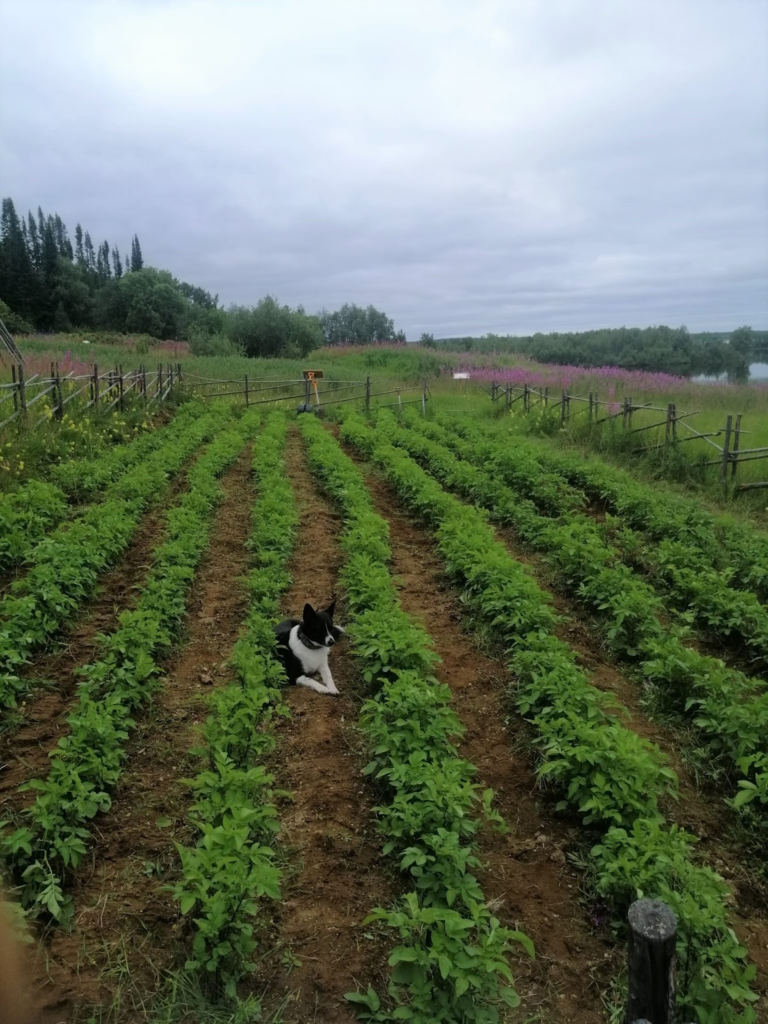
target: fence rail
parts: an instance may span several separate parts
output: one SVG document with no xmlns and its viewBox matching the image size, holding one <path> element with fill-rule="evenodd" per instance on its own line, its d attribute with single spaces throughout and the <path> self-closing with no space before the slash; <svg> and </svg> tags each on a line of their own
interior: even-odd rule
<svg viewBox="0 0 768 1024">
<path fill-rule="evenodd" d="M 7 402 L 13 402 L 13 412 L 0 421 L 0 431 L 15 421 L 20 425 L 33 430 L 51 418 L 62 419 L 67 406 L 77 398 L 89 394 L 79 410 L 97 409 L 108 411 L 117 406 L 122 410 L 125 406 L 126 397 L 133 393 L 147 404 L 165 402 L 175 388 L 183 382 L 182 364 L 158 364 L 157 368 L 150 370 L 143 364 L 125 373 L 121 366 L 100 372 L 98 364 L 93 364 L 89 372 L 84 374 L 70 373 L 62 377 L 57 363 L 51 363 L 49 377 L 41 377 L 38 372 L 26 379 L 23 364 L 12 364 L 10 382 L 0 384 L 0 408 Z M 31 408 L 47 396 L 52 396 L 50 411 L 35 419 L 29 416 Z"/>
<path fill-rule="evenodd" d="M 622 429 L 630 435 L 655 428 L 665 427 L 664 441 L 633 447 L 634 454 L 668 448 L 688 441 L 701 440 L 715 449 L 718 454 L 703 465 L 720 465 L 720 478 L 726 485 L 730 477 L 733 484 L 739 463 L 768 458 L 768 447 L 741 448 L 741 439 L 746 432 L 742 427 L 742 414 L 728 415 L 724 425 L 716 430 L 702 433 L 685 421 L 701 411 L 678 412 L 676 403 L 672 402 L 663 407 L 651 403 L 635 404 L 630 396 L 620 401 L 601 401 L 596 392 L 580 395 L 572 394 L 561 388 L 559 400 L 554 393 L 551 397 L 550 389 L 523 384 L 504 387 L 492 381 L 490 390 L 483 388 L 494 403 L 503 401 L 506 409 L 520 401 L 526 414 L 535 408 L 560 409 L 560 421 L 563 426 L 571 422 L 580 414 L 586 414 L 588 422 L 596 426 L 610 421 L 618 424 L 620 416 Z M 664 414 L 664 419 L 637 427 L 633 426 L 633 413 L 655 411 Z M 768 487 L 768 481 L 737 485 L 734 490 L 743 491 Z M 584 403 L 584 408 L 571 411 L 571 402 Z M 680 438 L 678 427 L 690 433 Z M 723 437 L 722 445 L 711 439 Z"/>
<path fill-rule="evenodd" d="M 246 406 L 279 402 L 299 402 L 299 410 L 304 411 L 347 402 L 363 402 L 366 412 L 370 410 L 372 400 L 397 394 L 397 400 L 386 405 L 400 409 L 403 405 L 420 403 L 424 414 L 431 395 L 427 380 L 418 385 L 401 386 L 381 391 L 374 390 L 375 384 L 369 376 L 363 381 L 324 381 L 326 387 L 317 387 L 318 382 L 310 378 L 278 379 L 264 378 L 257 381 L 247 375 L 235 378 L 207 378 L 200 375 L 184 372 L 184 384 L 204 398 L 231 396 L 244 396 Z M 403 401 L 402 394 L 420 391 L 420 397 Z M 356 390 L 361 393 L 338 398 L 337 394 Z M 224 386 L 229 389 L 211 392 L 204 389 Z M 281 391 L 285 394 L 272 394 L 269 398 L 257 397 L 267 393 Z"/>
</svg>

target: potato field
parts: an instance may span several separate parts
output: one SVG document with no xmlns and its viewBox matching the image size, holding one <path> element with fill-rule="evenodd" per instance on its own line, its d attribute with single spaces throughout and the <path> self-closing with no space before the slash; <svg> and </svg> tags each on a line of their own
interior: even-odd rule
<svg viewBox="0 0 768 1024">
<path fill-rule="evenodd" d="M 25 979 L 41 1024 L 411 1022 L 415 1024 L 624 1024 L 628 907 L 641 896 L 665 901 L 677 916 L 677 1019 L 682 1024 L 753 1024 L 768 1017 L 768 535 L 663 485 L 650 486 L 604 459 L 509 431 L 493 419 L 413 406 L 364 412 L 352 402 L 323 418 L 263 405 L 187 400 L 137 435 L 60 465 L 0 495 L 0 870 L 17 932 L 26 938 Z M 333 599 L 346 635 L 329 655 L 339 697 L 287 686 L 275 652 L 273 625 Z"/>
</svg>

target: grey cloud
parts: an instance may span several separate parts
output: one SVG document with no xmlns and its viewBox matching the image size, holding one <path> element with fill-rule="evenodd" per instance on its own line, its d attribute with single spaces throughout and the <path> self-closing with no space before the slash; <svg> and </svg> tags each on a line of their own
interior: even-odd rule
<svg viewBox="0 0 768 1024">
<path fill-rule="evenodd" d="M 409 335 L 562 329 L 628 323 L 686 322 L 692 329 L 768 326 L 768 133 L 766 129 L 768 10 L 762 0 L 649 0 L 619 4 L 596 0 L 489 2 L 305 0 L 202 0 L 26 1 L 0 4 L 0 33 L 16 42 L 0 66 L 2 189 L 24 210 L 39 204 L 123 248 L 136 230 L 148 260 L 235 302 L 253 302 L 268 291 L 312 309 L 354 300 L 383 307 Z"/>
</svg>

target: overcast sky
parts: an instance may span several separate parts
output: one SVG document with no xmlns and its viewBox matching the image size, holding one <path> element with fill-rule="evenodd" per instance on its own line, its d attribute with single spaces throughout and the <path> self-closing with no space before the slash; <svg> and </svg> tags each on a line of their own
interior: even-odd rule
<svg viewBox="0 0 768 1024">
<path fill-rule="evenodd" d="M 147 262 L 219 294 L 223 302 L 251 303 L 268 292 L 310 311 L 351 301 L 382 307 L 411 338 L 426 330 L 437 336 L 667 323 L 705 330 L 768 325 L 768 0 L 211 0 L 0 0 L 0 193 L 12 196 L 20 212 L 37 208 L 60 213 L 73 234 L 76 222 L 125 251 L 135 230 Z"/>
</svg>

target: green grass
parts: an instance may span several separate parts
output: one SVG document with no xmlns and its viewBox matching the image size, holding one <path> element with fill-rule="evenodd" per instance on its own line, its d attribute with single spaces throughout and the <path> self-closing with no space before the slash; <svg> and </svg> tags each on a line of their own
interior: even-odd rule
<svg viewBox="0 0 768 1024">
<path fill-rule="evenodd" d="M 684 442 L 671 457 L 654 452 L 639 455 L 630 449 L 664 441 L 664 426 L 629 435 L 609 424 L 590 429 L 586 404 L 572 400 L 568 428 L 561 430 L 558 410 L 545 418 L 536 405 L 531 414 L 523 415 L 520 400 L 506 413 L 500 401 L 494 407 L 481 385 L 482 376 L 514 368 L 519 378 L 550 383 L 550 397 L 557 402 L 563 385 L 573 394 L 597 393 L 601 401 L 619 404 L 626 395 L 636 403 L 665 408 L 670 401 L 676 403 L 677 413 L 698 413 L 684 421 L 702 433 L 713 433 L 725 425 L 726 415 L 742 415 L 741 449 L 768 446 L 768 388 L 764 385 L 711 385 L 651 374 L 620 372 L 609 377 L 597 370 L 540 365 L 524 355 L 454 352 L 420 346 L 367 348 L 348 346 L 318 350 L 305 359 L 251 359 L 240 356 L 193 356 L 177 343 L 151 346 L 141 339 L 133 346 L 105 344 L 96 335 L 94 344 L 84 345 L 80 337 L 63 335 L 19 340 L 28 363 L 27 376 L 38 370 L 47 375 L 51 360 L 58 361 L 62 372 L 85 372 L 89 363 L 97 362 L 101 370 L 121 364 L 127 371 L 142 362 L 151 370 L 160 363 L 181 362 L 191 387 L 194 375 L 223 379 L 248 377 L 251 390 L 266 379 L 299 379 L 303 369 L 316 368 L 325 372 L 320 391 L 332 388 L 334 383 L 371 378 L 372 394 L 399 386 L 411 388 L 427 378 L 434 409 L 487 418 L 498 415 L 500 429 L 550 436 L 556 443 L 597 452 L 629 469 L 641 479 L 670 481 L 720 507 L 727 503 L 738 511 L 765 521 L 768 490 L 742 493 L 734 502 L 721 484 L 719 466 L 703 467 L 702 462 L 719 457 L 717 449 L 704 438 Z M 23 453 L 26 445 L 36 446 L 11 429 L 4 441 L 13 445 L 0 451 L 0 491 L 3 486 L 4 468 L 13 478 L 25 477 L 18 472 L 18 460 L 31 464 Z M 744 462 L 738 466 L 735 484 L 768 480 L 768 459 Z M 638 428 L 665 419 L 664 413 L 650 410 L 634 412 L 632 426 Z M 473 380 L 453 381 L 450 370 L 472 366 Z M 260 394 L 259 399 L 284 399 L 298 392 L 294 389 Z M 363 397 L 363 387 L 341 393 L 338 397 Z M 371 404 L 397 403 L 397 395 L 386 395 Z M 419 391 L 404 392 L 403 401 L 419 400 Z M 0 367 L 0 380 L 11 378 L 9 367 Z M 693 436 L 682 424 L 678 429 L 680 438 Z M 708 439 L 722 445 L 723 435 Z M 45 476 L 37 468 L 31 476 Z M 49 436 L 57 437 L 55 424 Z"/>
</svg>

